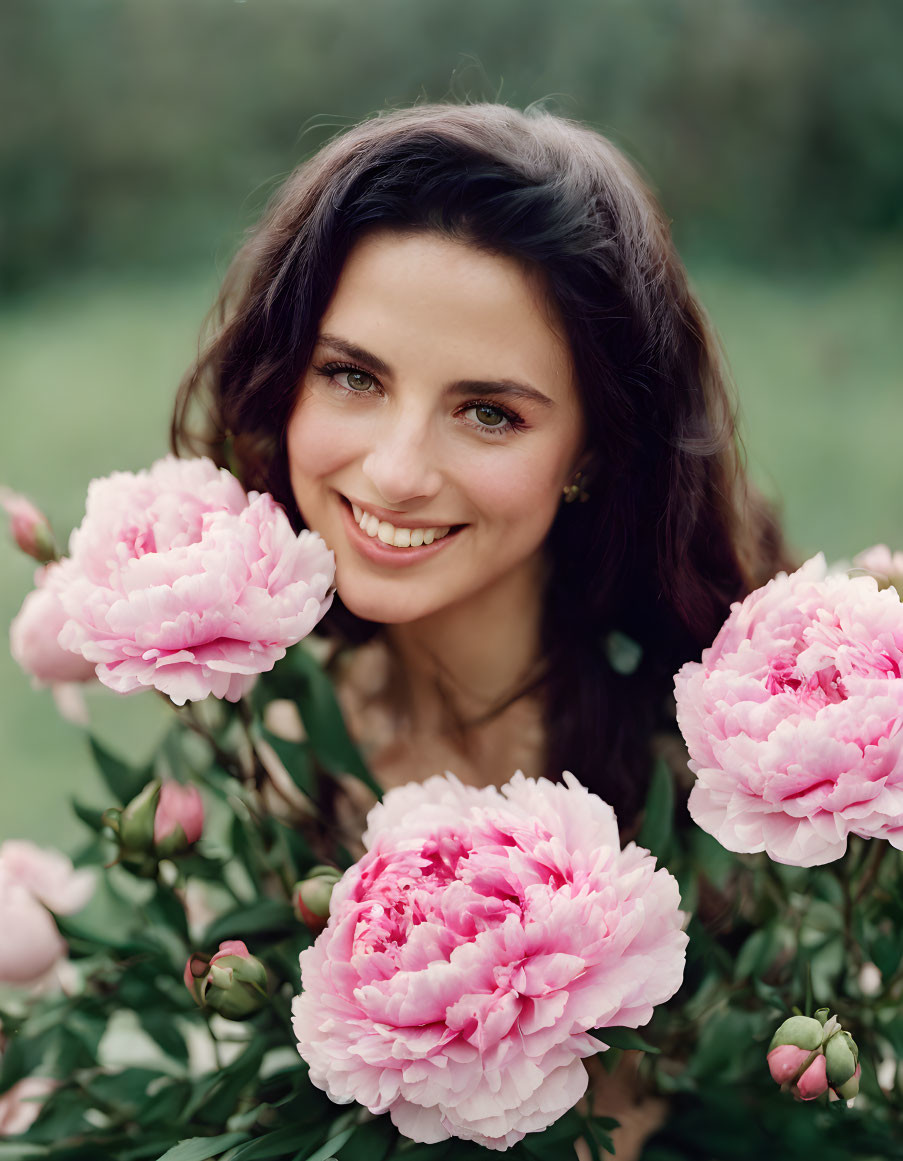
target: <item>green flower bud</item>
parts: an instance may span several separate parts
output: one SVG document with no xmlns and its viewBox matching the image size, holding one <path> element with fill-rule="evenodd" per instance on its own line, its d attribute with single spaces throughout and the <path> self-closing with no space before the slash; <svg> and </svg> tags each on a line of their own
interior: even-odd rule
<svg viewBox="0 0 903 1161">
<path fill-rule="evenodd" d="M 324 865 L 319 865 L 312 868 L 306 877 L 295 885 L 293 892 L 293 903 L 296 916 L 315 932 L 320 931 L 325 926 L 329 916 L 330 902 L 333 889 L 343 874 L 337 868 Z"/>
<path fill-rule="evenodd" d="M 118 834 L 122 851 L 134 854 L 152 851 L 154 843 L 154 823 L 161 786 L 160 781 L 155 779 L 148 783 L 130 803 L 121 812 L 118 822 Z"/>
<path fill-rule="evenodd" d="M 195 953 L 185 966 L 184 980 L 188 989 L 199 1004 L 212 1010 L 229 1019 L 238 1020 L 247 1018 L 262 1008 L 268 999 L 267 977 L 264 965 L 249 953 L 244 943 L 234 939 L 221 944 L 219 950 L 210 958 Z"/>
<path fill-rule="evenodd" d="M 775 1033 L 770 1044 L 769 1051 L 781 1045 L 793 1045 L 812 1052 L 821 1045 L 823 1039 L 824 1031 L 822 1023 L 817 1019 L 800 1015 L 796 1015 L 789 1018 L 782 1023 Z"/>
<path fill-rule="evenodd" d="M 830 1037 L 825 1046 L 825 1052 L 828 1082 L 835 1089 L 845 1084 L 853 1077 L 857 1066 L 857 1060 L 853 1050 L 854 1046 L 852 1039 L 848 1033 L 841 1031 Z"/>
</svg>

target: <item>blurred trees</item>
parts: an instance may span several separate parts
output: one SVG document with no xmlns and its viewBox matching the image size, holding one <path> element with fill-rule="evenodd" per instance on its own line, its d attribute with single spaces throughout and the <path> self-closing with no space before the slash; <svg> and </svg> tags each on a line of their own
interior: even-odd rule
<svg viewBox="0 0 903 1161">
<path fill-rule="evenodd" d="M 168 0 L 4 0 L 0 18 L 0 235 L 4 292 L 19 290 L 75 268 L 189 264 L 218 253 L 224 261 L 281 176 L 340 128 L 384 107 L 425 99 L 497 99 L 521 106 L 537 100 L 606 131 L 641 164 L 663 197 L 681 245 L 735 259 L 776 262 L 791 269 L 853 259 L 859 246 L 903 228 L 903 5 L 894 0 L 616 0 Z"/>
</svg>

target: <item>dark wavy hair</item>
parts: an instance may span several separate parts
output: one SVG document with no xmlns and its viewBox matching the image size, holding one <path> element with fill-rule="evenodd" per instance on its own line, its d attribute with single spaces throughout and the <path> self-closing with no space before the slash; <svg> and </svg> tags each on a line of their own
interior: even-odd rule
<svg viewBox="0 0 903 1161">
<path fill-rule="evenodd" d="M 586 419 L 590 500 L 562 507 L 548 536 L 549 576 L 542 629 L 544 665 L 540 681 L 547 726 L 547 771 L 556 778 L 567 767 L 610 802 L 627 824 L 641 804 L 651 762 L 651 738 L 673 719 L 671 693 L 673 672 L 711 642 L 733 602 L 788 564 L 778 523 L 746 478 L 719 348 L 671 241 L 667 220 L 635 169 L 609 141 L 591 129 L 536 108 L 523 113 L 498 104 L 426 105 L 379 115 L 341 134 L 290 176 L 233 262 L 214 313 L 210 338 L 181 386 L 172 428 L 174 450 L 208 455 L 237 471 L 246 486 L 273 492 L 299 528 L 304 526 L 289 484 L 285 434 L 300 382 L 310 362 L 320 321 L 352 245 L 364 232 L 378 228 L 428 230 L 519 261 L 540 274 L 569 340 Z M 338 602 L 324 627 L 350 643 L 362 641 L 379 628 L 354 619 Z M 641 660 L 631 673 L 611 658 L 618 633 L 641 646 Z"/>
</svg>

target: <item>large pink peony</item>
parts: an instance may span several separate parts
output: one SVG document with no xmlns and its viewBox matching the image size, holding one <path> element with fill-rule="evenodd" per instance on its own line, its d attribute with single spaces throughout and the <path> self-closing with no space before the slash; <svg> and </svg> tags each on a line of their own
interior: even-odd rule
<svg viewBox="0 0 903 1161">
<path fill-rule="evenodd" d="M 36 983 L 66 954 L 66 947 L 50 912 L 67 915 L 82 909 L 93 891 L 94 877 L 90 870 L 75 870 L 70 860 L 57 851 L 42 849 L 25 840 L 9 840 L 0 845 L 0 930 L 3 934 L 0 944 L 0 981 L 20 985 Z"/>
<path fill-rule="evenodd" d="M 450 775 L 392 790 L 369 814 L 365 856 L 334 887 L 328 927 L 301 957 L 303 993 L 294 1000 L 294 1028 L 312 1081 L 338 1103 L 359 1102 L 375 1113 L 388 1112 L 401 1133 L 423 1143 L 457 1136 L 499 1150 L 550 1124 L 577 1103 L 588 1085 L 582 1060 L 602 1047 L 587 1029 L 645 1024 L 656 1005 L 672 996 L 682 980 L 685 943 L 676 881 L 633 843 L 621 851 L 613 810 L 566 773 L 564 786 L 517 775 L 503 789 L 466 787 Z"/>
<path fill-rule="evenodd" d="M 675 678 L 678 718 L 697 778 L 689 803 L 691 817 L 725 847 L 738 852 L 764 851 L 777 861 L 800 866 L 820 865 L 843 855 L 849 834 L 884 838 L 903 849 L 903 606 L 893 587 L 880 591 L 873 576 L 830 575 L 820 554 L 789 576 L 783 573 L 733 607 L 730 616 L 700 663 L 687 663 Z"/>
<path fill-rule="evenodd" d="M 54 568 L 54 594 L 63 610 L 64 622 L 48 622 L 48 649 L 55 644 L 93 665 L 101 682 L 123 694 L 154 686 L 179 704 L 212 695 L 235 701 L 295 643 L 308 634 L 329 607 L 334 570 L 333 556 L 314 532 L 294 533 L 284 512 L 268 494 L 246 493 L 235 478 L 206 459 L 182 460 L 168 456 L 138 474 L 122 472 L 91 482 L 84 521 L 71 537 L 69 557 Z"/>
</svg>

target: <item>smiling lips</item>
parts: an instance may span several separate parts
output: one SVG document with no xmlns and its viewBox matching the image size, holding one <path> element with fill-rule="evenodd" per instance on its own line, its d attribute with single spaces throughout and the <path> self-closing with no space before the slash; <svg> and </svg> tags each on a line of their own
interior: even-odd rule
<svg viewBox="0 0 903 1161">
<path fill-rule="evenodd" d="M 408 548 L 426 546 L 447 536 L 450 530 L 449 526 L 422 527 L 412 528 L 395 526 L 349 501 L 356 523 L 366 535 L 394 548 Z"/>
</svg>

